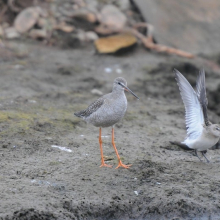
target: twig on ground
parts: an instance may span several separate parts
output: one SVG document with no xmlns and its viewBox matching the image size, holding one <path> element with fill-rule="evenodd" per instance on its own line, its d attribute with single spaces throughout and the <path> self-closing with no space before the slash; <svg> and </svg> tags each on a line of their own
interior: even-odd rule
<svg viewBox="0 0 220 220">
<path fill-rule="evenodd" d="M 195 56 L 194 55 L 185 51 L 174 48 L 159 44 L 154 43 L 153 38 L 153 26 L 149 24 L 142 22 L 134 25 L 132 26 L 134 27 L 125 27 L 121 29 L 117 29 L 111 28 L 101 25 L 100 25 L 94 29 L 97 33 L 106 35 L 116 33 L 128 33 L 132 34 L 139 39 L 146 48 L 157 51 L 158 52 L 163 52 L 171 54 L 176 54 L 176 55 L 188 58 L 192 58 Z M 147 36 L 141 33 L 137 30 L 140 27 L 146 27 L 147 29 Z"/>
</svg>

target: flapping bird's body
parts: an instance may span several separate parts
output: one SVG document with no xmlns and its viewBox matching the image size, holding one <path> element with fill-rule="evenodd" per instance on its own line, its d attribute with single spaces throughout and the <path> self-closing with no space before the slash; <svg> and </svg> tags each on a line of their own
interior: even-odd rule
<svg viewBox="0 0 220 220">
<path fill-rule="evenodd" d="M 205 80 L 205 71 L 200 71 L 197 81 L 196 86 L 196 90 L 194 90 L 184 76 L 178 71 L 174 70 L 178 86 L 179 86 L 180 92 L 185 108 L 185 119 L 186 123 L 187 135 L 184 141 L 178 144 L 178 142 L 170 142 L 176 144 L 185 149 L 194 149 L 197 156 L 197 151 L 201 151 L 203 156 L 208 160 L 205 155 L 207 149 L 208 149 L 215 145 L 218 141 L 220 137 L 220 126 L 217 124 L 212 124 L 208 119 L 207 110 L 207 106 L 208 102 L 206 97 Z"/>
<path fill-rule="evenodd" d="M 112 144 L 115 150 L 119 163 L 117 167 L 116 168 L 120 167 L 129 168 L 130 165 L 124 165 L 121 160 L 115 145 L 114 140 L 114 130 L 113 126 L 123 118 L 127 108 L 127 99 L 125 95 L 124 90 L 125 90 L 131 93 L 137 98 L 139 98 L 127 87 L 127 83 L 125 79 L 121 77 L 119 77 L 114 80 L 112 92 L 101 97 L 94 102 L 90 105 L 89 104 L 88 108 L 82 111 L 73 114 L 77 115 L 76 116 L 81 118 L 87 122 L 92 124 L 97 127 L 100 127 L 99 138 L 100 147 L 101 155 L 101 162 L 102 162 L 101 166 L 105 166 L 110 167 L 110 165 L 105 164 L 104 160 L 102 147 L 101 130 L 102 127 L 108 127 L 112 126 Z"/>
<path fill-rule="evenodd" d="M 195 139 L 191 139 L 190 137 L 187 137 L 182 143 L 188 146 L 189 148 L 194 149 L 198 151 L 204 151 L 210 148 L 215 145 L 218 141 L 219 140 L 219 136 L 214 136 L 212 130 L 216 128 L 213 127 L 213 125 L 209 125 L 208 127 L 204 127 L 202 130 L 201 134 Z"/>
</svg>

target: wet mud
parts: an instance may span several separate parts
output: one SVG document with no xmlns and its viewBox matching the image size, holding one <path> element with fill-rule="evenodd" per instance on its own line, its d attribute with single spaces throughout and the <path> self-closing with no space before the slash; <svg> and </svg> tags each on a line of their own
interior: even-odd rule
<svg viewBox="0 0 220 220">
<path fill-rule="evenodd" d="M 0 71 L 1 75 L 0 88 L 1 97 L 0 102 L 0 212 L 0 219 L 141 219 L 218 219 L 220 211 L 220 169 L 220 150 L 209 150 L 207 154 L 212 163 L 201 163 L 193 153 L 184 151 L 170 144 L 169 141 L 183 140 L 185 136 L 184 109 L 174 77 L 173 68 L 179 69 L 194 86 L 199 68 L 205 68 L 207 75 L 207 92 L 209 100 L 209 113 L 211 122 L 219 123 L 219 101 L 220 83 L 219 78 L 220 70 L 217 63 L 210 58 L 196 58 L 191 60 L 153 53 L 140 49 L 118 56 L 103 56 L 97 55 L 92 47 L 69 50 L 46 47 L 42 45 L 26 44 L 19 42 L 14 47 L 23 47 L 28 53 L 25 57 L 14 56 L 0 57 Z M 104 154 L 113 168 L 100 168 L 100 156 L 98 140 L 98 128 L 89 125 L 73 115 L 74 112 L 82 109 L 100 96 L 96 93 L 91 91 L 95 88 L 104 94 L 111 91 L 113 79 L 122 75 L 128 82 L 128 86 L 140 97 L 139 101 L 127 93 L 128 103 L 127 112 L 123 120 L 115 126 L 115 142 L 124 164 L 132 164 L 130 169 L 114 169 L 117 165 L 117 160 L 111 142 L 111 128 L 103 128 L 103 136 Z"/>
</svg>

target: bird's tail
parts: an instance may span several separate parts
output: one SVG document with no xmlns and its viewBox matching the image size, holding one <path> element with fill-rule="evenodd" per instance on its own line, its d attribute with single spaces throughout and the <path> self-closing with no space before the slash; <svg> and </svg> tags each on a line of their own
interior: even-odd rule
<svg viewBox="0 0 220 220">
<path fill-rule="evenodd" d="M 180 142 L 174 141 L 170 141 L 171 144 L 176 145 L 180 147 L 185 150 L 189 151 L 193 150 L 195 150 L 188 147 L 188 146 Z"/>
<path fill-rule="evenodd" d="M 82 111 L 78 112 L 75 112 L 74 115 L 80 118 L 82 117 L 81 112 Z"/>
</svg>

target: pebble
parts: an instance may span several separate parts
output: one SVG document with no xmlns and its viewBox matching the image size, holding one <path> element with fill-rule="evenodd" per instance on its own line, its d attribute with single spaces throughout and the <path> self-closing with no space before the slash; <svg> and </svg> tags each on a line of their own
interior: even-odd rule
<svg viewBox="0 0 220 220">
<path fill-rule="evenodd" d="M 106 26 L 111 28 L 122 29 L 125 25 L 127 21 L 127 19 L 126 17 L 116 6 L 112 5 L 108 5 L 104 6 L 100 13 L 99 20 L 102 24 Z"/>
<path fill-rule="evenodd" d="M 8 27 L 10 28 L 6 28 L 5 31 L 5 37 L 8 39 L 13 39 L 21 37 L 20 36 L 20 35 L 16 30 L 14 27 Z"/>
<path fill-rule="evenodd" d="M 96 33 L 92 31 L 89 31 L 85 33 L 87 41 L 94 41 L 98 39 L 99 38 L 97 34 Z"/>
<path fill-rule="evenodd" d="M 32 29 L 29 34 L 30 37 L 35 39 L 42 38 L 44 39 L 47 38 L 47 31 L 44 29 Z"/>
<path fill-rule="evenodd" d="M 40 13 L 39 7 L 28 7 L 19 13 L 18 15 L 15 19 L 14 26 L 16 30 L 20 33 L 24 33 L 31 29 L 37 22 L 39 17 Z"/>
<path fill-rule="evenodd" d="M 96 95 L 100 95 L 100 96 L 104 94 L 99 90 L 97 89 L 93 89 L 92 88 L 91 93 Z"/>
</svg>

